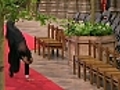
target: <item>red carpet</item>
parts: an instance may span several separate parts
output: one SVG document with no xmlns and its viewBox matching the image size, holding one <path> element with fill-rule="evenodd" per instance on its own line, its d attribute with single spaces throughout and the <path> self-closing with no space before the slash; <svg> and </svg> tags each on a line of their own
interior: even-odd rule
<svg viewBox="0 0 120 90">
<path fill-rule="evenodd" d="M 34 38 L 28 34 L 26 33 L 23 34 L 26 39 L 27 44 L 30 50 L 33 50 L 34 48 Z"/>
<path fill-rule="evenodd" d="M 5 90 L 63 90 L 63 89 L 54 83 L 50 80 L 45 77 L 39 73 L 32 69 L 30 69 L 30 72 L 31 78 L 35 79 L 32 81 L 27 81 L 24 77 L 24 66 L 25 65 L 21 64 L 20 72 L 16 74 L 13 78 L 10 78 L 8 74 L 8 66 L 9 66 L 7 62 L 8 48 L 6 43 L 5 50 Z M 29 36 L 28 34 L 24 34 L 27 41 L 27 43 L 30 49 L 33 49 L 33 37 Z"/>
</svg>

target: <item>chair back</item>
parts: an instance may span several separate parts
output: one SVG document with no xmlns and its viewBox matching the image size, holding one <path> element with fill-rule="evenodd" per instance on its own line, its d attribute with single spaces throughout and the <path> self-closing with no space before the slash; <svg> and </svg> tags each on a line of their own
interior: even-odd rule
<svg viewBox="0 0 120 90">
<path fill-rule="evenodd" d="M 48 24 L 48 37 L 53 39 L 54 37 L 54 29 L 55 29 L 54 25 L 52 25 Z"/>
</svg>

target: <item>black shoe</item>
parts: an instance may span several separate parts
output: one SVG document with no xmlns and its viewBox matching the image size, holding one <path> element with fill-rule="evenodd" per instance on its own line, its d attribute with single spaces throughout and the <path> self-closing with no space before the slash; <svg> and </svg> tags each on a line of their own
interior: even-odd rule
<svg viewBox="0 0 120 90">
<path fill-rule="evenodd" d="M 10 72 L 9 75 L 11 78 L 15 75 L 14 74 L 13 72 Z"/>
</svg>

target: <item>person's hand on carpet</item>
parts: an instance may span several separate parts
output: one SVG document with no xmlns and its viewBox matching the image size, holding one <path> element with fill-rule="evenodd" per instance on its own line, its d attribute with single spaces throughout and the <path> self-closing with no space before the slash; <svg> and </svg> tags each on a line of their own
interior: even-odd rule
<svg viewBox="0 0 120 90">
<path fill-rule="evenodd" d="M 25 56 L 26 57 L 22 57 L 22 60 L 27 64 L 31 64 L 33 62 L 33 58 L 31 58 L 28 60 L 29 59 Z"/>
<path fill-rule="evenodd" d="M 29 63 L 31 64 L 33 62 L 33 58 L 30 58 Z"/>
<path fill-rule="evenodd" d="M 26 64 L 30 64 L 30 62 L 29 62 L 27 57 L 22 57 L 22 59 Z"/>
</svg>

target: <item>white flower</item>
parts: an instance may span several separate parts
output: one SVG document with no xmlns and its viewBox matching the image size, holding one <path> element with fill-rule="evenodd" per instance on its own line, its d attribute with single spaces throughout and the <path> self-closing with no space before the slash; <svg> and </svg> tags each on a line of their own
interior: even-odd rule
<svg viewBox="0 0 120 90">
<path fill-rule="evenodd" d="M 110 23 L 108 22 L 105 24 L 108 26 L 110 26 Z"/>
</svg>

